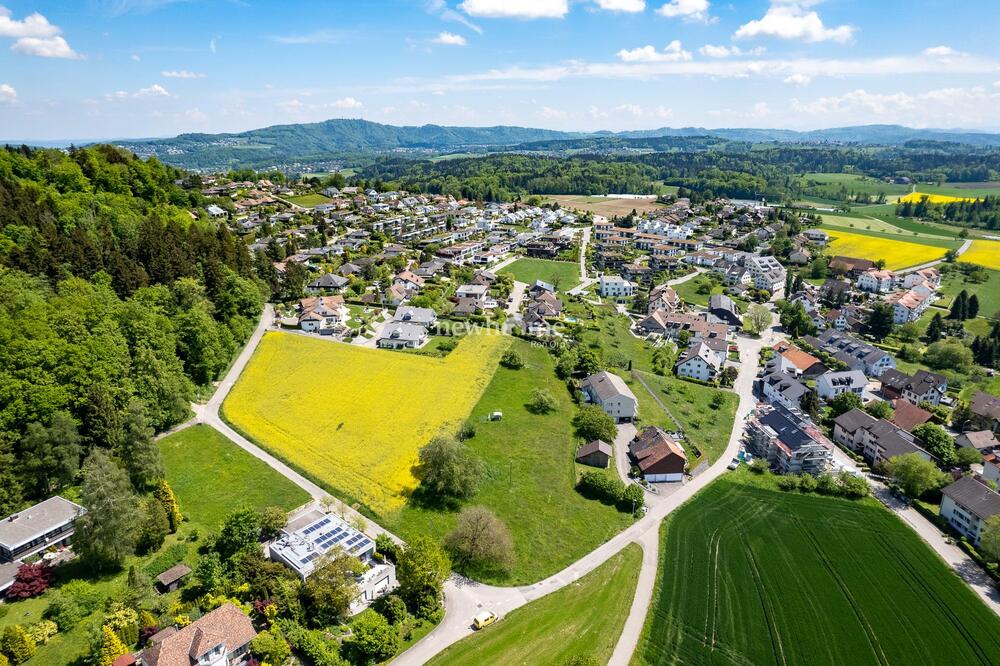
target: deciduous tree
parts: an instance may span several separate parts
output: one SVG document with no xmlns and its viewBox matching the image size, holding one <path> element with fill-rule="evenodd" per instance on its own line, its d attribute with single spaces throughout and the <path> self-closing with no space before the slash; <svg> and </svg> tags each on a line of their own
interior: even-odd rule
<svg viewBox="0 0 1000 666">
<path fill-rule="evenodd" d="M 137 519 L 136 502 L 127 474 L 113 462 L 106 452 L 101 449 L 94 449 L 88 457 L 83 468 L 83 484 L 81 490 L 81 502 L 87 512 L 77 520 L 73 541 L 74 547 L 91 566 L 99 570 L 120 567 L 128 556 L 134 552 Z"/>
<path fill-rule="evenodd" d="M 445 545 L 459 563 L 469 564 L 502 570 L 508 570 L 515 560 L 513 539 L 507 526 L 488 509 L 481 506 L 464 508 L 459 515 L 454 529 L 446 536 Z"/>
</svg>

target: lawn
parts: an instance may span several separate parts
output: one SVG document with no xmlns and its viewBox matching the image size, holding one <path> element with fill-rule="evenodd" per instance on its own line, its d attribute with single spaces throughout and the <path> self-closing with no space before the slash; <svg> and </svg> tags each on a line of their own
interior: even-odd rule
<svg viewBox="0 0 1000 666">
<path fill-rule="evenodd" d="M 380 516 L 402 506 L 416 482 L 412 472 L 419 448 L 442 431 L 456 431 L 480 397 L 510 339 L 492 332 L 470 334 L 445 358 L 377 350 L 285 333 L 271 332 L 267 334 L 223 406 L 224 416 L 236 427 L 273 453 L 337 494 Z"/>
<path fill-rule="evenodd" d="M 689 449 L 689 461 L 693 461 L 689 444 L 693 444 L 711 462 L 716 461 L 728 445 L 738 403 L 738 397 L 735 393 L 693 383 L 671 376 L 662 376 L 640 371 L 641 377 L 667 407 L 679 423 L 686 436 L 685 447 Z M 720 393 L 723 397 L 723 404 L 717 408 L 712 407 L 712 400 Z"/>
<path fill-rule="evenodd" d="M 488 583 L 514 585 L 533 583 L 565 567 L 630 525 L 631 517 L 596 501 L 585 499 L 575 491 L 576 473 L 573 453 L 582 442 L 574 436 L 571 421 L 576 409 L 564 383 L 556 377 L 553 356 L 544 348 L 517 339 L 512 343 L 526 364 L 520 371 L 499 367 L 468 420 L 476 426 L 476 435 L 466 442 L 487 467 L 486 479 L 471 503 L 488 507 L 511 528 L 518 562 L 507 575 L 492 571 L 465 570 L 469 575 Z M 408 540 L 419 533 L 442 537 L 454 527 L 457 510 L 446 510 L 412 501 L 401 510 L 388 516 L 383 525 Z M 530 413 L 525 406 L 535 388 L 547 388 L 557 400 L 558 409 L 543 415 Z M 495 410 L 504 413 L 500 421 L 487 421 L 487 416 Z"/>
<path fill-rule="evenodd" d="M 169 482 L 174 490 L 186 518 L 211 530 L 217 529 L 227 514 L 237 506 L 247 506 L 257 509 L 275 505 L 289 511 L 309 501 L 311 496 L 266 464 L 245 451 L 208 426 L 197 424 L 162 439 L 159 443 Z"/>
<path fill-rule="evenodd" d="M 944 308 L 950 308 L 954 297 L 964 289 L 970 294 L 976 294 L 979 301 L 979 310 L 980 316 L 991 317 L 1000 310 L 1000 270 L 983 269 L 989 277 L 985 283 L 976 283 L 968 280 L 964 274 L 958 271 L 949 272 L 943 276 L 940 290 L 942 296 L 934 305 Z M 960 260 L 965 261 L 964 254 Z M 941 316 L 946 316 L 943 312 Z"/>
<path fill-rule="evenodd" d="M 521 258 L 499 271 L 503 274 L 511 274 L 516 281 L 532 284 L 538 279 L 554 285 L 558 291 L 567 291 L 581 283 L 579 263 L 528 258 Z"/>
<path fill-rule="evenodd" d="M 772 479 L 741 471 L 722 477 L 668 517 L 661 529 L 662 556 L 651 608 L 633 664 L 809 664 L 1000 664 L 1000 621 L 956 575 L 906 525 L 871 499 L 859 502 L 767 489 Z"/>
<path fill-rule="evenodd" d="M 984 240 L 977 239 L 973 241 L 968 250 L 960 256 L 960 261 L 970 263 L 976 264 L 993 269 L 1000 268 L 1000 241 Z"/>
<path fill-rule="evenodd" d="M 618 313 L 612 304 L 594 305 L 587 303 L 570 302 L 567 306 L 566 311 L 576 317 L 584 328 L 581 342 L 597 352 L 604 361 L 605 367 L 626 369 L 631 362 L 633 368 L 652 371 L 653 347 L 648 343 L 632 335 L 630 330 L 631 320 L 625 315 Z"/>
<path fill-rule="evenodd" d="M 303 207 L 310 208 L 323 204 L 330 203 L 331 199 L 319 194 L 305 194 L 294 196 L 286 197 L 285 200 Z"/>
<path fill-rule="evenodd" d="M 469 664 L 501 664 L 513 666 L 560 666 L 573 657 L 583 655 L 593 657 L 596 663 L 607 664 L 626 621 L 635 591 L 642 554 L 639 546 L 632 544 L 578 581 L 512 612 L 495 625 L 486 628 L 446 649 L 428 662 L 429 666 L 463 666 Z"/>
<path fill-rule="evenodd" d="M 945 248 L 899 240 L 889 237 L 866 233 L 857 233 L 835 230 L 830 232 L 832 240 L 829 246 L 829 254 L 873 259 L 885 259 L 887 269 L 895 270 L 925 263 L 944 258 Z"/>
<path fill-rule="evenodd" d="M 694 278 L 678 284 L 674 285 L 674 288 L 680 298 L 687 303 L 698 306 L 707 307 L 710 295 L 715 294 L 723 294 L 724 286 L 711 280 L 707 274 L 702 274 Z M 702 287 L 708 287 L 709 293 L 702 293 Z"/>
</svg>

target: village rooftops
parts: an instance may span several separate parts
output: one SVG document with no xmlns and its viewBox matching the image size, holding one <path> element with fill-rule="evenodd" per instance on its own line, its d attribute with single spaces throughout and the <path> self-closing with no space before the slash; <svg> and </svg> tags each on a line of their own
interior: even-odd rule
<svg viewBox="0 0 1000 666">
<path fill-rule="evenodd" d="M 85 512 L 84 508 L 59 496 L 54 496 L 24 510 L 13 514 L 0 521 L 0 561 L 7 559 L 31 542 L 42 539 L 53 532 L 66 528 Z"/>
<path fill-rule="evenodd" d="M 256 635 L 251 620 L 232 603 L 226 603 L 178 631 L 166 635 L 142 653 L 140 660 L 144 666 L 189 666 L 200 663 L 218 663 L 218 660 L 209 662 L 209 653 L 219 646 L 227 653 L 231 653 L 248 644 Z"/>
</svg>

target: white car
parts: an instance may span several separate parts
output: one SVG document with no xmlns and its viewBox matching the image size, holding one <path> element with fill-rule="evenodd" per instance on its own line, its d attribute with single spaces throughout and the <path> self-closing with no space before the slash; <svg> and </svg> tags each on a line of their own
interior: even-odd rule
<svg viewBox="0 0 1000 666">
<path fill-rule="evenodd" d="M 736 470 L 739 466 L 741 461 L 737 458 L 733 458 L 729 464 L 728 463 L 727 468 L 730 470 Z"/>
</svg>

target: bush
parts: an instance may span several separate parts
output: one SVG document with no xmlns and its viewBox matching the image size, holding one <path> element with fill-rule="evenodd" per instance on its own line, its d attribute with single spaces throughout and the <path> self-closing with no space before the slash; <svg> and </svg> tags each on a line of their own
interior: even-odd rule
<svg viewBox="0 0 1000 666">
<path fill-rule="evenodd" d="M 554 395 L 546 389 L 542 388 L 536 388 L 532 391 L 528 406 L 528 410 L 533 413 L 539 415 L 548 413 L 556 409 L 558 404 Z"/>
<path fill-rule="evenodd" d="M 399 636 L 395 629 L 391 627 L 385 617 L 373 611 L 369 610 L 362 613 L 352 622 L 352 630 L 353 634 L 349 642 L 351 646 L 367 659 L 382 662 L 394 656 L 399 647 Z"/>
<path fill-rule="evenodd" d="M 182 561 L 187 554 L 189 546 L 185 543 L 175 543 L 157 555 L 145 568 L 146 573 L 153 577 L 157 576 Z"/>
<path fill-rule="evenodd" d="M 587 498 L 596 499 L 607 505 L 615 505 L 624 497 L 625 485 L 621 480 L 597 471 L 587 471 L 581 477 L 577 486 L 578 491 Z"/>
<path fill-rule="evenodd" d="M 762 474 L 769 471 L 769 466 L 767 460 L 757 457 L 753 461 L 749 466 L 751 471 L 758 474 Z"/>
<path fill-rule="evenodd" d="M 250 650 L 264 662 L 278 666 L 284 663 L 291 655 L 291 651 L 288 643 L 279 631 L 272 629 L 261 632 L 250 642 Z"/>
<path fill-rule="evenodd" d="M 13 584 L 8 588 L 7 595 L 9 599 L 27 599 L 42 594 L 51 586 L 55 575 L 51 567 L 45 562 L 30 564 L 22 564 L 17 570 Z"/>
<path fill-rule="evenodd" d="M 803 492 L 813 492 L 817 489 L 818 483 L 817 478 L 810 474 L 803 474 L 799 481 L 799 489 Z"/>
<path fill-rule="evenodd" d="M 399 547 L 387 534 L 378 534 L 375 540 L 376 551 L 386 557 L 390 562 L 395 563 L 397 560 L 399 553 Z"/>
<path fill-rule="evenodd" d="M 645 503 L 645 497 L 643 489 L 638 484 L 626 484 L 620 500 L 617 505 L 620 511 L 632 513 L 638 513 Z"/>
<path fill-rule="evenodd" d="M 306 629 L 295 621 L 287 619 L 280 619 L 277 624 L 289 644 L 313 666 L 345 666 L 346 662 L 340 657 L 338 644 L 325 639 L 320 631 Z"/>
<path fill-rule="evenodd" d="M 28 627 L 27 632 L 36 645 L 44 645 L 54 636 L 58 633 L 58 627 L 55 622 L 48 620 L 42 620 Z"/>
<path fill-rule="evenodd" d="M 397 625 L 404 621 L 408 615 L 407 609 L 405 603 L 402 598 L 395 594 L 390 594 L 378 600 L 374 606 L 375 610 L 380 614 L 385 617 L 390 624 Z"/>
<path fill-rule="evenodd" d="M 467 421 L 461 427 L 458 432 L 457 437 L 460 441 L 466 441 L 475 437 L 477 430 L 475 425 L 473 422 Z"/>
<path fill-rule="evenodd" d="M 44 617 L 55 622 L 59 629 L 64 631 L 73 628 L 84 618 L 94 612 L 103 601 L 103 597 L 92 584 L 81 580 L 74 580 L 54 591 L 50 596 L 49 604 L 44 613 Z"/>
<path fill-rule="evenodd" d="M 17 625 L 6 626 L 0 639 L 0 651 L 7 656 L 11 663 L 15 665 L 23 663 L 29 659 L 34 655 L 36 648 L 36 644 L 21 625 Z"/>
<path fill-rule="evenodd" d="M 799 481 L 798 477 L 787 475 L 779 477 L 778 481 L 778 485 L 781 490 L 786 491 L 794 491 L 799 489 Z"/>
<path fill-rule="evenodd" d="M 509 349 L 501 356 L 500 364 L 509 369 L 519 369 L 523 368 L 524 364 L 523 360 L 517 350 Z"/>
</svg>

